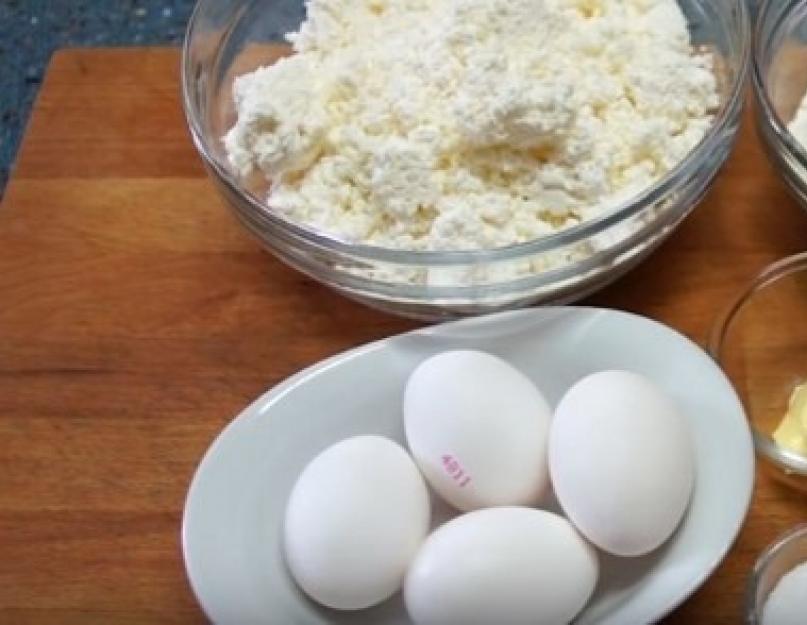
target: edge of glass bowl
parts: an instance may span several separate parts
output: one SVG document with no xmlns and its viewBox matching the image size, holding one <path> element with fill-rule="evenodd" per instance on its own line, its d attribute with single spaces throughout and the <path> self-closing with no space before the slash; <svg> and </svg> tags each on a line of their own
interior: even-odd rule
<svg viewBox="0 0 807 625">
<path fill-rule="evenodd" d="M 760 605 L 757 597 L 760 581 L 769 566 L 786 546 L 793 540 L 807 535 L 807 523 L 802 523 L 779 535 L 779 536 L 762 551 L 756 561 L 746 584 L 745 595 L 745 616 L 747 625 L 760 625 L 760 618 L 764 603 Z"/>
<path fill-rule="evenodd" d="M 742 32 L 738 35 L 741 43 L 739 71 L 732 83 L 728 95 L 706 135 L 679 164 L 668 172 L 656 183 L 641 194 L 601 215 L 560 232 L 527 242 L 488 250 L 446 251 L 413 251 L 350 243 L 283 218 L 251 193 L 245 190 L 228 168 L 219 162 L 208 145 L 194 106 L 192 77 L 190 70 L 190 45 L 204 0 L 199 0 L 195 6 L 186 28 L 181 57 L 181 81 L 183 110 L 196 148 L 207 165 L 230 191 L 248 202 L 253 210 L 258 211 L 274 225 L 313 245 L 329 249 L 333 252 L 374 261 L 423 267 L 441 267 L 511 260 L 556 250 L 584 240 L 637 214 L 660 199 L 675 187 L 681 177 L 699 168 L 703 155 L 712 153 L 724 138 L 724 131 L 742 107 L 743 92 L 751 62 L 751 30 L 749 12 L 745 0 L 734 0 Z"/>
<path fill-rule="evenodd" d="M 731 303 L 713 326 L 707 344 L 708 352 L 720 367 L 721 361 L 721 354 L 725 346 L 725 341 L 728 331 L 737 315 L 750 300 L 761 290 L 794 273 L 807 270 L 807 251 L 784 258 L 768 265 L 749 282 L 744 289 Z M 777 445 L 770 435 L 760 432 L 755 426 L 753 417 L 745 399 L 741 397 L 742 401 L 746 405 L 750 428 L 757 451 L 778 466 L 792 474 L 807 477 L 807 459 L 786 450 Z"/>
<path fill-rule="evenodd" d="M 807 170 L 807 147 L 803 146 L 793 135 L 776 111 L 768 94 L 767 81 L 763 67 L 763 56 L 768 54 L 767 42 L 763 40 L 765 25 L 770 10 L 783 0 L 765 0 L 759 7 L 753 31 L 752 57 L 750 70 L 755 98 L 761 109 L 765 123 L 773 132 L 779 144 L 784 146 L 798 163 Z M 799 8 L 799 2 L 793 0 L 791 7 L 782 13 L 779 22 L 770 32 L 770 39 L 774 39 L 783 24 L 795 8 Z M 800 7 L 807 12 L 807 6 Z"/>
</svg>

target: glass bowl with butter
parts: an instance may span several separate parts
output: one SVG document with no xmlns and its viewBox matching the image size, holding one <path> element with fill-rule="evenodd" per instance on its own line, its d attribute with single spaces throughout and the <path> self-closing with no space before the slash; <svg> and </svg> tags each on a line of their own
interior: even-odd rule
<svg viewBox="0 0 807 625">
<path fill-rule="evenodd" d="M 769 0 L 761 5 L 757 14 L 752 69 L 752 78 L 756 103 L 756 119 L 759 132 L 772 163 L 802 206 L 807 210 L 807 0 Z"/>
<path fill-rule="evenodd" d="M 715 326 L 710 341 L 710 349 L 737 389 L 747 409 L 757 453 L 766 460 L 777 476 L 798 487 L 807 488 L 807 252 L 774 263 L 760 273 L 737 299 Z"/>
<path fill-rule="evenodd" d="M 746 0 L 573 1 L 517 0 L 354 1 L 200 0 L 188 25 L 182 60 L 183 103 L 191 134 L 208 172 L 233 212 L 269 251 L 291 266 L 351 298 L 392 313 L 426 319 L 473 315 L 537 304 L 572 302 L 600 289 L 633 268 L 669 236 L 705 194 L 729 154 L 739 126 L 744 80 L 750 61 L 750 27 Z M 287 32 L 293 47 L 278 45 Z"/>
</svg>

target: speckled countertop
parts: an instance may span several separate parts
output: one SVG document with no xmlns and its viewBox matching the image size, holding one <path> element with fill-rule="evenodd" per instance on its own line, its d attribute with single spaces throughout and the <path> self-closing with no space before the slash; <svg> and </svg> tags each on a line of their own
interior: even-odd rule
<svg viewBox="0 0 807 625">
<path fill-rule="evenodd" d="M 0 77 L 0 196 L 3 192 L 31 107 L 52 52 L 57 48 L 69 46 L 155 45 L 177 44 L 181 42 L 186 23 L 194 4 L 194 0 L 0 0 L 0 63 L 3 68 Z"/>
</svg>

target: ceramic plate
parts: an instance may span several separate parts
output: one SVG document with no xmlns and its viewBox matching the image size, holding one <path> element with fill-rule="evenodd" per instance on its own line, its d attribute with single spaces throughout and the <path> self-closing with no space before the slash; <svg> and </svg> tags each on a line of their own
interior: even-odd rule
<svg viewBox="0 0 807 625">
<path fill-rule="evenodd" d="M 494 315 L 436 326 L 363 346 L 314 365 L 267 392 L 227 426 L 207 452 L 194 477 L 187 498 L 182 527 L 185 563 L 192 586 L 208 617 L 218 625 L 410 624 L 399 594 L 380 606 L 365 611 L 341 613 L 316 606 L 298 590 L 285 568 L 280 545 L 281 525 L 288 494 L 301 470 L 320 451 L 339 440 L 359 434 L 378 434 L 404 443 L 401 408 L 403 387 L 408 376 L 425 357 L 447 349 L 474 348 L 497 354 L 533 378 L 553 406 L 571 384 L 587 374 L 606 369 L 632 370 L 650 377 L 674 398 L 689 420 L 694 437 L 697 460 L 696 486 L 690 508 L 676 534 L 661 549 L 647 557 L 628 559 L 602 557 L 601 579 L 594 597 L 575 624 L 624 625 L 654 622 L 686 599 L 713 571 L 734 541 L 746 514 L 753 486 L 754 455 L 742 405 L 723 373 L 698 346 L 674 331 L 651 320 L 616 311 L 576 308 L 543 308 Z M 448 513 L 444 507 L 436 516 L 443 521 Z"/>
</svg>

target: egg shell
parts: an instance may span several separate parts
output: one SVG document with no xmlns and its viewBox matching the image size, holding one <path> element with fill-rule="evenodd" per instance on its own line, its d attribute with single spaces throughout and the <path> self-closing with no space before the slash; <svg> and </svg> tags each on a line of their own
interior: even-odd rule
<svg viewBox="0 0 807 625">
<path fill-rule="evenodd" d="M 596 585 L 599 567 L 596 552 L 564 518 L 546 511 L 520 507 L 502 507 L 475 511 L 456 518 L 437 529 L 421 547 L 406 577 L 404 593 L 407 610 L 417 625 L 560 625 L 570 622 L 588 601 Z"/>
<path fill-rule="evenodd" d="M 407 443 L 419 467 L 434 490 L 450 504 L 463 511 L 495 506 L 535 504 L 548 490 L 547 438 L 551 412 L 546 400 L 529 378 L 502 359 L 480 351 L 459 350 L 441 353 L 426 360 L 417 367 L 408 380 L 404 395 L 404 419 Z"/>
<path fill-rule="evenodd" d="M 339 442 L 323 451 L 306 466 L 293 488 L 287 506 L 284 525 L 284 551 L 289 570 L 297 583 L 311 598 L 328 607 L 345 610 L 362 609 L 383 601 L 400 589 L 408 566 L 428 531 L 430 520 L 430 506 L 427 488 L 414 462 L 401 446 L 388 439 L 375 436 L 360 436 Z"/>
<path fill-rule="evenodd" d="M 671 536 L 683 517 L 692 494 L 695 472 L 693 443 L 686 420 L 669 397 L 651 381 L 638 374 L 620 371 L 606 371 L 587 376 L 569 389 L 557 406 L 550 431 L 549 450 L 550 473 L 556 495 L 566 515 L 591 542 L 606 551 L 619 556 L 640 556 L 656 549 Z"/>
</svg>

